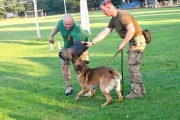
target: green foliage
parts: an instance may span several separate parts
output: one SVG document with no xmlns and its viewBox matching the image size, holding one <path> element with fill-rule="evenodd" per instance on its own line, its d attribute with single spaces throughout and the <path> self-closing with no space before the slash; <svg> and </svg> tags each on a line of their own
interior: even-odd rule
<svg viewBox="0 0 180 120">
<path fill-rule="evenodd" d="M 23 4 L 18 4 L 15 9 L 15 13 L 17 13 L 17 14 L 22 11 L 25 11 L 25 8 Z"/>
<path fill-rule="evenodd" d="M 67 5 L 66 3 L 67 10 L 70 10 L 67 12 L 71 13 L 77 11 L 81 10 L 80 9 L 80 0 L 67 0 Z"/>
<path fill-rule="evenodd" d="M 4 14 L 4 8 L 0 8 L 0 19 L 2 19 Z"/>
<path fill-rule="evenodd" d="M 30 11 L 34 10 L 34 3 L 32 2 L 26 2 L 25 5 L 25 11 Z"/>
<path fill-rule="evenodd" d="M 20 16 L 24 15 L 23 13 L 26 11 L 30 11 L 34 10 L 33 3 L 33 1 L 31 0 L 2 0 L 4 1 L 0 1 L 0 10 L 2 11 L 3 9 L 3 12 L 1 12 L 0 13 L 1 16 L 3 16 L 8 13 L 12 13 L 17 14 Z"/>
<path fill-rule="evenodd" d="M 118 98 L 115 90 L 111 92 L 113 102 L 109 106 L 103 107 L 99 106 L 106 100 L 98 88 L 94 98 L 86 98 L 82 97 L 79 101 L 75 101 L 76 95 L 81 89 L 76 79 L 77 76 L 74 71 L 72 65 L 70 66 L 71 72 L 72 84 L 74 88 L 74 93 L 69 96 L 64 96 L 65 88 L 63 79 L 61 74 L 60 63 L 58 56 L 59 49 L 49 50 L 49 45 L 48 41 L 50 33 L 57 22 L 63 15 L 50 16 L 41 18 L 39 19 L 41 31 L 42 40 L 36 39 L 29 39 L 32 37 L 28 34 L 28 30 L 23 29 L 27 27 L 29 30 L 33 19 L 22 19 L 2 21 L 0 22 L 0 26 L 3 26 L 0 32 L 9 32 L 9 30 L 5 29 L 5 25 L 14 24 L 13 33 L 21 29 L 22 35 L 27 36 L 23 40 L 19 40 L 14 37 L 6 40 L 0 36 L 0 109 L 0 119 L 5 120 L 179 120 L 180 106 L 179 101 L 180 89 L 179 91 L 180 65 L 179 60 L 180 56 L 179 52 L 180 50 L 179 41 L 180 35 L 179 33 L 180 29 L 179 25 L 180 21 L 180 10 L 177 6 L 173 8 L 139 9 L 129 10 L 135 17 L 143 29 L 149 29 L 152 34 L 152 42 L 146 46 L 144 57 L 142 64 L 142 74 L 147 93 L 143 98 L 130 100 L 125 99 L 120 103 L 118 103 Z M 114 55 L 121 40 L 114 30 L 110 35 L 102 41 L 89 48 L 90 62 L 90 68 L 106 65 L 107 61 Z M 110 18 L 105 16 L 100 12 L 89 12 L 91 30 L 93 38 L 102 30 L 106 27 Z M 124 96 L 129 93 L 131 88 L 127 70 L 127 54 L 128 44 L 124 51 Z M 108 66 L 112 67 L 120 71 L 120 53 Z M 76 23 L 80 23 L 80 14 L 78 13 L 73 14 Z M 62 38 L 58 35 L 56 35 L 55 40 L 59 40 L 61 43 L 61 48 L 63 45 Z M 57 48 L 56 43 L 53 48 Z"/>
<path fill-rule="evenodd" d="M 15 14 L 18 14 L 19 16 L 23 16 L 25 11 L 30 11 L 34 10 L 34 7 L 33 0 L 2 0 L 4 1 L 0 1 L 0 7 L 2 7 L 3 8 L 5 12 L 3 12 L 0 13 L 1 16 L 4 16 L 6 11 L 7 12 L 11 12 Z M 48 14 L 48 13 L 52 14 L 63 13 L 65 12 L 64 5 L 64 0 L 37 0 L 37 9 L 41 9 Z M 80 10 L 80 0 L 65 0 L 66 5 L 66 9 L 68 13 L 79 12 Z M 99 0 L 87 0 L 87 4 L 89 9 L 94 8 L 99 8 L 99 4 L 103 1 Z M 118 0 L 114 0 L 112 1 L 116 7 L 120 2 Z M 6 7 L 3 6 L 5 5 Z"/>
</svg>

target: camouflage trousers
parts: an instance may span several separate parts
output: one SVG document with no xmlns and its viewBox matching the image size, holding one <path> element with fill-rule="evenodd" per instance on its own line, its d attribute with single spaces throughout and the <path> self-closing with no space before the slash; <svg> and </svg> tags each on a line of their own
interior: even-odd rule
<svg viewBox="0 0 180 120">
<path fill-rule="evenodd" d="M 141 64 L 143 56 L 144 51 L 142 50 L 129 50 L 128 53 L 128 64 L 129 74 L 131 82 L 132 91 L 137 93 L 141 92 L 141 89 L 143 89 L 143 85 L 141 71 Z"/>
</svg>

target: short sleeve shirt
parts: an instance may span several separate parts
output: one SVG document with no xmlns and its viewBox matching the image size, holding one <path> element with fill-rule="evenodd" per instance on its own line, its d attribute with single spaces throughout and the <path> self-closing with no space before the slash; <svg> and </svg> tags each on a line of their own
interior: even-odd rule
<svg viewBox="0 0 180 120">
<path fill-rule="evenodd" d="M 133 36 L 134 37 L 138 36 L 142 34 L 142 30 L 141 28 L 135 19 L 131 14 L 126 11 L 122 10 L 118 10 L 118 12 L 116 16 L 111 18 L 109 23 L 107 27 L 110 28 L 115 28 L 116 31 L 121 38 L 124 38 L 125 37 L 127 32 L 126 28 L 130 23 L 134 23 L 133 24 L 135 28 L 135 32 Z"/>
<path fill-rule="evenodd" d="M 56 26 L 57 30 L 58 29 L 62 36 L 64 41 L 64 48 L 69 48 L 73 46 L 75 41 L 80 40 L 84 41 L 88 41 L 88 38 L 86 33 L 80 26 L 75 23 L 74 23 L 73 27 L 69 30 L 66 30 L 63 23 L 63 20 L 59 20 Z"/>
</svg>

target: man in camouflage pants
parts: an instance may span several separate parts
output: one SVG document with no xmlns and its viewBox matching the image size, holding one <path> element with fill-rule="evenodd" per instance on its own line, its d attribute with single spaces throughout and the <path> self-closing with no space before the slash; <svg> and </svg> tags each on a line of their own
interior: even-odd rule
<svg viewBox="0 0 180 120">
<path fill-rule="evenodd" d="M 146 91 L 142 81 L 141 68 L 141 64 L 144 52 L 144 49 L 146 45 L 145 40 L 143 35 L 141 35 L 139 36 L 134 38 L 134 40 L 131 40 L 129 43 L 128 60 L 129 75 L 131 80 L 131 84 L 132 90 L 130 94 L 126 96 L 126 98 L 130 98 L 143 97 L 142 94 L 146 94 Z"/>
<path fill-rule="evenodd" d="M 87 46 L 90 46 L 102 40 L 108 35 L 109 35 L 112 30 L 115 29 L 118 34 L 123 40 L 120 44 L 118 48 L 118 50 L 123 50 L 126 44 L 129 43 L 128 59 L 129 73 L 131 82 L 131 86 L 132 88 L 130 94 L 126 96 L 127 99 L 131 99 L 136 98 L 143 97 L 143 94 L 146 94 L 145 88 L 143 85 L 141 71 L 141 63 L 143 56 L 144 51 L 146 44 L 145 39 L 142 33 L 142 29 L 141 28 L 133 16 L 129 13 L 127 11 L 116 9 L 112 3 L 111 0 L 104 0 L 100 5 L 101 8 L 103 12 L 106 16 L 110 16 L 112 17 L 109 22 L 108 26 L 93 39 L 92 41 L 88 42 L 87 41 Z"/>
</svg>

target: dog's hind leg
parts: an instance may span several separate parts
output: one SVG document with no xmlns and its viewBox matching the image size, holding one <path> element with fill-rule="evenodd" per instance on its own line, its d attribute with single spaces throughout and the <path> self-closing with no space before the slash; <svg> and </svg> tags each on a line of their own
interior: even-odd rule
<svg viewBox="0 0 180 120">
<path fill-rule="evenodd" d="M 110 94 L 104 91 L 102 93 L 104 94 L 107 100 L 104 104 L 103 104 L 100 106 L 105 106 L 111 103 L 112 102 L 112 98 L 111 98 Z"/>
<path fill-rule="evenodd" d="M 111 86 L 102 86 L 102 84 L 100 88 L 105 97 L 106 97 L 107 101 L 103 104 L 100 106 L 105 106 L 111 103 L 112 101 L 112 99 L 109 92 L 112 90 L 114 85 L 113 86 L 109 85 Z"/>
<path fill-rule="evenodd" d="M 115 89 L 117 93 L 119 98 L 119 102 L 122 102 L 123 98 L 122 94 L 121 93 L 120 80 L 116 80 L 118 81 L 115 81 Z"/>
<path fill-rule="evenodd" d="M 110 95 L 110 91 L 114 88 L 115 84 L 116 83 L 112 80 L 108 81 L 110 80 L 107 78 L 105 78 L 101 80 L 100 83 L 100 87 L 101 91 L 104 95 L 106 97 L 107 101 L 103 104 L 100 106 L 105 106 L 111 103 L 112 101 L 112 99 Z"/>
</svg>

